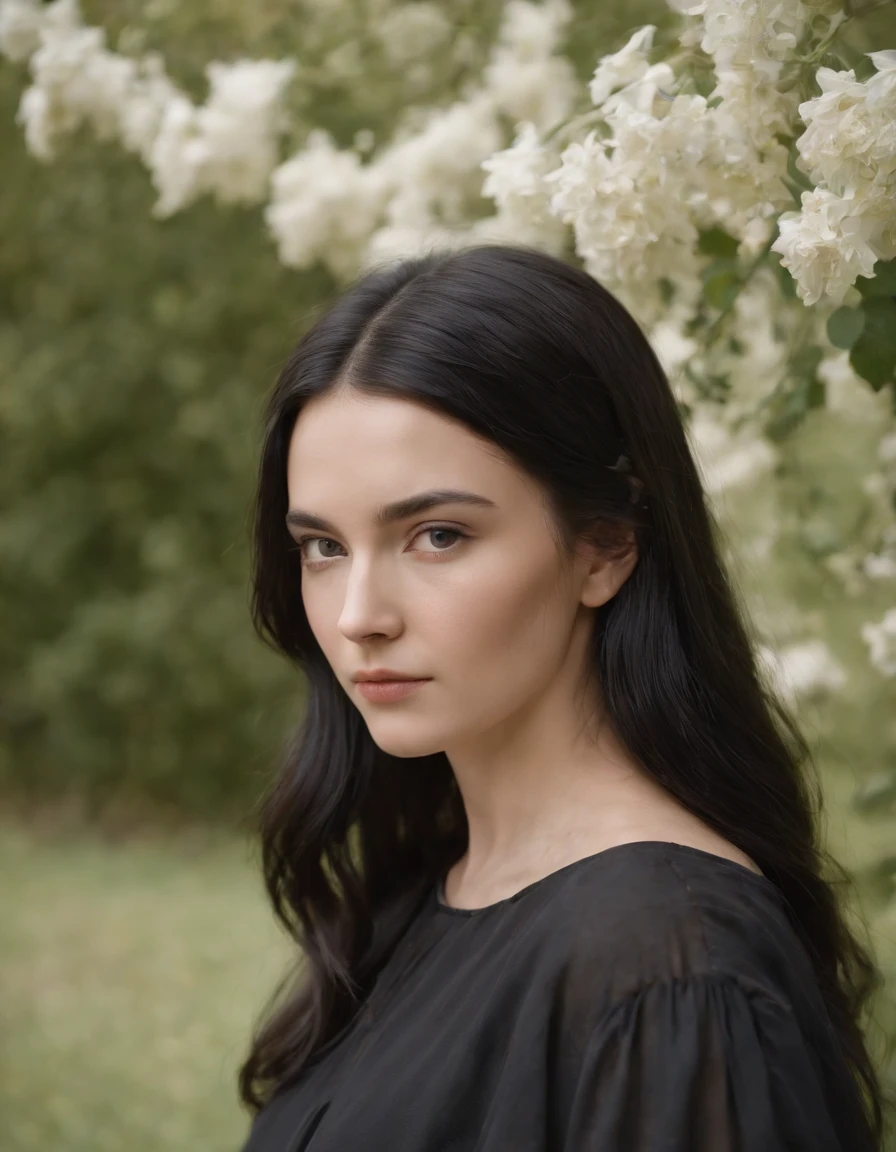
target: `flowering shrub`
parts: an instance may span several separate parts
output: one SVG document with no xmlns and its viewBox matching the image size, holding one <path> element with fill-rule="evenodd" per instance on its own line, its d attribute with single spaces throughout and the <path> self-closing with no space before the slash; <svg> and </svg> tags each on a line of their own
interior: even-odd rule
<svg viewBox="0 0 896 1152">
<path fill-rule="evenodd" d="M 800 701 L 840 702 L 843 716 L 875 707 L 892 716 L 896 655 L 892 602 L 896 578 L 896 49 L 857 50 L 849 31 L 876 3 L 844 5 L 834 0 L 673 0 L 608 54 L 595 51 L 585 79 L 574 63 L 576 8 L 566 0 L 516 0 L 480 6 L 481 28 L 470 21 L 465 3 L 372 4 L 368 26 L 349 36 L 328 6 L 309 5 L 304 54 L 206 64 L 207 96 L 199 103 L 168 74 L 165 54 L 144 50 L 142 29 L 128 24 L 110 49 L 105 28 L 86 23 L 75 0 L 0 0 L 0 52 L 29 76 L 16 113 L 30 153 L 47 164 L 63 155 L 67 139 L 86 131 L 139 157 L 154 187 L 153 215 L 161 224 L 210 197 L 222 205 L 258 210 L 282 266 L 311 276 L 323 269 L 337 284 L 382 261 L 424 248 L 500 240 L 530 243 L 575 261 L 619 295 L 643 325 L 669 373 L 722 526 L 737 528 L 728 559 L 747 587 L 764 665 L 777 690 Z M 319 94 L 351 91 L 353 119 Z M 896 729 L 881 724 L 876 743 L 896 758 Z M 834 712 L 826 708 L 821 733 L 831 734 Z"/>
</svg>

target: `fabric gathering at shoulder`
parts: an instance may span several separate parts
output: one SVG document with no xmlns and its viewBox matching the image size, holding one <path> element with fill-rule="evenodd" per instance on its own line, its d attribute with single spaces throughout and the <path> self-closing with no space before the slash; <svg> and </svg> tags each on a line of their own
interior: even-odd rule
<svg viewBox="0 0 896 1152">
<path fill-rule="evenodd" d="M 861 1129 L 846 1065 L 831 1078 L 804 1036 L 793 1012 L 779 1001 L 731 976 L 705 973 L 682 979 L 658 980 L 621 999 L 599 1018 L 580 1054 L 578 1071 L 560 1091 L 559 1106 L 563 1124 L 562 1152 L 793 1152 L 796 1148 L 820 1152 L 867 1152 L 855 1144 L 855 1133 Z"/>
</svg>

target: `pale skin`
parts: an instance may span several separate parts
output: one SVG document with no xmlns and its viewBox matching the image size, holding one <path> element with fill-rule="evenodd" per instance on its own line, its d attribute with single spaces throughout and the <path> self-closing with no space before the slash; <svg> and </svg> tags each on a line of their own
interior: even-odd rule
<svg viewBox="0 0 896 1152">
<path fill-rule="evenodd" d="M 301 594 L 311 628 L 336 677 L 361 713 L 377 746 L 401 758 L 445 751 L 458 782 L 469 824 L 469 847 L 445 878 L 444 899 L 457 908 L 478 908 L 505 898 L 561 867 L 618 844 L 643 840 L 668 840 L 726 857 L 758 873 L 756 863 L 685 808 L 633 760 L 601 717 L 599 685 L 577 692 L 596 609 L 614 596 L 638 563 L 633 536 L 628 552 L 609 558 L 588 545 L 571 560 L 557 552 L 538 485 L 496 447 L 456 421 L 401 398 L 364 396 L 346 389 L 311 401 L 301 412 L 293 431 L 287 465 L 288 507 L 324 518 L 328 530 L 288 523 L 295 540 L 305 535 Z M 431 680 L 400 701 L 376 704 L 362 697 L 352 675 L 378 666 Z M 435 489 L 462 490 L 487 499 L 493 507 L 447 502 L 383 526 L 374 521 L 378 507 Z"/>
</svg>

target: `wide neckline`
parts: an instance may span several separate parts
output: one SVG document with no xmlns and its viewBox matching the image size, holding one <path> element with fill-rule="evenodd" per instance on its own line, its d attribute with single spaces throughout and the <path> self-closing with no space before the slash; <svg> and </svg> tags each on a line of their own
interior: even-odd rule
<svg viewBox="0 0 896 1152">
<path fill-rule="evenodd" d="M 444 903 L 444 877 L 439 877 L 431 890 L 432 900 L 438 912 L 454 916 L 469 917 L 491 912 L 514 903 L 538 888 L 585 865 L 628 851 L 657 850 L 682 852 L 732 870 L 738 874 L 777 893 L 779 889 L 769 878 L 729 858 L 692 846 L 664 840 L 638 840 L 614 845 L 569 863 L 532 882 L 510 896 L 484 906 L 473 908 L 457 908 Z"/>
</svg>

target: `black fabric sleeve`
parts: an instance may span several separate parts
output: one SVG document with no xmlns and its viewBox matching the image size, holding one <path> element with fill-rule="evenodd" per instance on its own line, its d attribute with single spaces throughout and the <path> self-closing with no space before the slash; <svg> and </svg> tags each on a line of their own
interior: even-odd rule
<svg viewBox="0 0 896 1152">
<path fill-rule="evenodd" d="M 846 1152 L 828 1108 L 817 1058 L 805 1040 L 788 1005 L 728 975 L 710 974 L 651 982 L 600 1014 L 588 1037 L 573 1095 L 562 1152 Z"/>
</svg>

